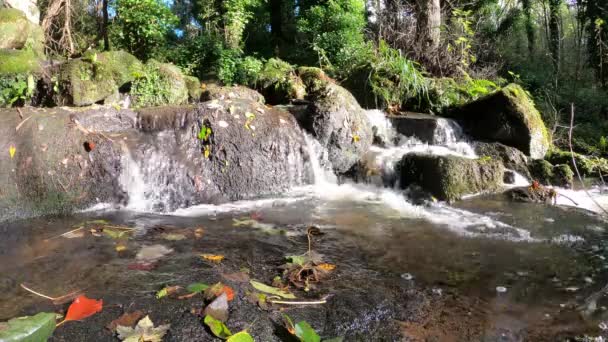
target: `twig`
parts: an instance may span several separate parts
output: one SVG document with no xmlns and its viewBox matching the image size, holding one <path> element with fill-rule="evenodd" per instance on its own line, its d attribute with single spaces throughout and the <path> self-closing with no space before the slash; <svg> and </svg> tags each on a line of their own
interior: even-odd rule
<svg viewBox="0 0 608 342">
<path fill-rule="evenodd" d="M 599 204 L 591 195 L 586 188 L 579 171 L 576 162 L 574 154 L 572 142 L 572 138 L 574 118 L 574 103 L 571 103 L 571 109 L 570 126 L 568 135 L 568 139 L 569 147 L 571 155 L 572 162 L 578 179 L 581 184 L 583 190 L 592 201 L 598 208 L 602 210 L 605 215 L 608 215 L 608 211 Z"/>
<path fill-rule="evenodd" d="M 29 120 L 32 116 L 31 115 L 29 116 L 25 119 L 20 122 L 16 127 L 15 130 L 18 131 L 25 122 Z"/>
<path fill-rule="evenodd" d="M 19 285 L 25 290 L 31 293 L 39 296 L 46 299 L 50 300 L 55 304 L 61 304 L 74 298 L 79 294 L 82 293 L 82 290 L 77 290 L 62 296 L 54 298 L 35 291 L 27 287 L 26 287 L 23 283 Z"/>
<path fill-rule="evenodd" d="M 17 108 L 17 111 L 20 118 L 21 119 L 23 120 L 23 115 L 20 109 L 21 108 Z"/>
<path fill-rule="evenodd" d="M 578 206 L 578 203 L 576 202 L 571 198 L 567 196 L 560 193 L 555 192 L 557 193 L 556 194 L 565 198 L 569 200 L 576 206 Z"/>
<path fill-rule="evenodd" d="M 324 304 L 328 303 L 326 297 L 324 297 L 319 300 L 313 301 L 291 301 L 275 300 L 270 298 L 266 300 L 273 304 L 295 305 L 317 305 Z"/>
<path fill-rule="evenodd" d="M 80 227 L 75 229 L 64 233 L 59 235 L 54 236 L 45 240 L 48 240 L 46 241 L 60 237 L 62 237 L 68 234 L 75 232 L 84 228 L 85 227 Z"/>
</svg>

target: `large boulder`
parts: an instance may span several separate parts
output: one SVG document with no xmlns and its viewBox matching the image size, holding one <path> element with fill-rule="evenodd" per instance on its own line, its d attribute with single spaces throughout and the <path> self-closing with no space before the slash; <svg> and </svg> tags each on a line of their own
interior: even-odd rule
<svg viewBox="0 0 608 342">
<path fill-rule="evenodd" d="M 40 12 L 36 4 L 36 0 L 3 0 L 5 5 L 12 8 L 22 11 L 30 22 L 34 24 L 38 25 L 40 21 Z M 2 3 L 0 0 L 0 4 Z"/>
<path fill-rule="evenodd" d="M 406 154 L 399 164 L 400 176 L 400 187 L 406 188 L 412 185 L 416 185 L 431 193 L 435 197 L 440 200 L 452 201 L 460 199 L 465 195 L 483 192 L 495 192 L 502 187 L 504 169 L 499 161 L 491 159 L 470 159 L 454 156 L 438 156 L 418 154 Z"/>
<path fill-rule="evenodd" d="M 138 107 L 168 105 L 177 105 L 184 104 L 188 102 L 190 92 L 188 85 L 192 85 L 192 80 L 188 81 L 186 77 L 177 66 L 167 63 L 161 63 L 155 60 L 150 60 L 145 65 L 144 72 L 136 77 L 130 90 L 133 100 L 134 105 Z"/>
<path fill-rule="evenodd" d="M 237 99 L 245 99 L 257 102 L 264 104 L 265 100 L 264 96 L 255 90 L 242 86 L 237 85 L 235 86 L 220 86 L 214 83 L 204 84 L 204 90 L 202 94 L 201 100 L 204 101 L 216 100 Z"/>
<path fill-rule="evenodd" d="M 607 168 L 602 166 L 606 164 L 601 162 L 601 159 L 596 159 L 574 152 L 574 153 L 557 149 L 551 149 L 545 157 L 546 160 L 555 165 L 562 164 L 566 164 L 573 170 L 576 168 L 582 176 L 597 176 L 600 171 L 604 173 L 608 172 Z"/>
<path fill-rule="evenodd" d="M 107 130 L 111 127 L 123 129 L 133 126 L 133 120 L 125 118 L 133 113 L 122 113 L 124 120 L 120 119 L 117 111 L 113 109 L 74 111 L 57 108 L 47 109 L 26 108 L 18 110 L 11 109 L 0 110 L 3 123 L 0 128 L 0 219 L 6 219 L 69 212 L 75 209 L 81 209 L 94 204 L 119 199 L 120 193 L 114 192 L 119 188 L 117 182 L 120 171 L 120 150 L 117 141 L 86 126 L 84 119 L 97 117 L 97 128 Z"/>
<path fill-rule="evenodd" d="M 146 133 L 145 137 L 135 143 L 131 150 L 132 157 L 140 166 L 142 176 L 153 190 L 148 199 L 153 201 L 154 209 L 169 210 L 199 203 L 220 203 L 279 194 L 292 187 L 310 183 L 312 179 L 309 156 L 303 134 L 293 116 L 286 112 L 266 107 L 257 102 L 241 99 L 212 100 L 195 107 L 162 107 L 139 110 L 139 129 Z"/>
<path fill-rule="evenodd" d="M 332 163 L 334 170 L 338 173 L 346 172 L 357 163 L 370 147 L 373 141 L 373 131 L 365 112 L 351 93 L 328 78 L 320 69 L 309 68 L 300 74 L 306 87 L 310 104 L 307 111 L 297 117 L 302 127 L 314 135 L 317 139 L 328 151 L 328 158 Z"/>
<path fill-rule="evenodd" d="M 44 33 L 38 24 L 30 21 L 24 12 L 18 9 L 10 8 L 0 8 L 0 49 L 29 49 L 35 51 L 37 54 L 42 55 L 44 46 Z"/>
<path fill-rule="evenodd" d="M 111 102 L 116 100 L 120 89 L 134 81 L 137 76 L 143 76 L 144 70 L 142 63 L 134 56 L 124 51 L 110 51 L 112 52 L 93 53 L 81 58 L 70 60 L 61 67 L 59 79 L 60 86 L 63 91 L 64 99 L 60 104 L 72 104 L 76 106 L 84 106 L 102 102 Z"/>
<path fill-rule="evenodd" d="M 540 115 L 533 102 L 524 89 L 517 85 L 511 84 L 500 90 L 462 106 L 450 110 L 445 114 L 460 121 L 467 133 L 480 140 L 495 141 L 517 148 L 532 158 L 543 158 L 551 145 L 549 135 Z"/>
<path fill-rule="evenodd" d="M 492 143 L 475 141 L 473 145 L 476 154 L 481 157 L 485 157 L 486 156 L 501 161 L 506 168 L 517 172 L 526 177 L 530 178 L 530 173 L 527 166 L 528 158 L 518 149 L 496 142 Z"/>
<path fill-rule="evenodd" d="M 6 219 L 68 212 L 103 202 L 130 204 L 134 209 L 166 211 L 202 203 L 218 203 L 276 195 L 280 194 L 292 187 L 310 183 L 313 179 L 310 159 L 303 134 L 293 116 L 286 112 L 268 108 L 256 102 L 236 99 L 209 102 L 195 106 L 157 107 L 142 109 L 137 113 L 124 109 L 116 110 L 113 106 L 67 109 L 58 108 L 48 109 L 25 108 L 21 110 L 22 119 L 16 110 L 1 110 L 0 115 L 4 120 L 0 128 L 0 212 L 0 218 Z"/>
<path fill-rule="evenodd" d="M 261 71 L 257 74 L 257 78 L 255 86 L 264 96 L 268 103 L 273 104 L 286 104 L 293 100 L 303 100 L 306 94 L 306 89 L 301 79 L 297 74 L 293 66 L 288 63 L 276 58 L 270 58 L 264 65 Z"/>
<path fill-rule="evenodd" d="M 553 165 L 545 160 L 540 159 L 536 160 L 531 160 L 528 164 L 532 179 L 544 185 L 550 185 L 564 187 L 568 188 L 572 187 L 574 173 L 567 164 L 563 164 Z"/>
</svg>

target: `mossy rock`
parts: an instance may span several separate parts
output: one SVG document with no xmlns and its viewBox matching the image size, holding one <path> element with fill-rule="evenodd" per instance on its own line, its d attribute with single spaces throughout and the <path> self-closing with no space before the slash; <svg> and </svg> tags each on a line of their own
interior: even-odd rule
<svg viewBox="0 0 608 342">
<path fill-rule="evenodd" d="M 0 49 L 28 49 L 33 51 L 39 56 L 43 56 L 44 42 L 44 34 L 40 26 L 31 22 L 21 10 L 9 8 L 0 8 Z"/>
<path fill-rule="evenodd" d="M 35 52 L 31 50 L 22 50 L 0 49 L 0 76 L 4 75 L 27 74 L 38 74 L 42 71 L 41 64 L 41 60 Z"/>
<path fill-rule="evenodd" d="M 304 85 L 307 92 L 312 94 L 323 90 L 328 84 L 333 82 L 331 78 L 326 75 L 324 71 L 319 68 L 313 67 L 301 67 L 297 69 L 297 73 Z"/>
<path fill-rule="evenodd" d="M 553 165 L 546 160 L 539 159 L 529 161 L 529 168 L 532 178 L 543 185 L 550 185 L 571 188 L 573 181 L 574 173 L 568 164 L 561 164 Z"/>
<path fill-rule="evenodd" d="M 197 77 L 191 76 L 185 76 L 186 85 L 188 92 L 189 100 L 193 102 L 199 102 L 201 99 L 202 92 L 201 83 Z"/>
<path fill-rule="evenodd" d="M 594 160 L 584 155 L 575 152 L 574 154 L 570 152 L 557 149 L 551 149 L 544 158 L 552 164 L 564 164 L 568 165 L 572 169 L 574 169 L 572 158 L 574 156 L 575 163 L 578 170 L 581 174 L 581 176 L 586 176 L 597 175 L 597 171 L 600 169 L 599 164 L 594 162 Z M 606 172 L 606 169 L 601 171 Z"/>
<path fill-rule="evenodd" d="M 145 66 L 145 72 L 135 80 L 131 89 L 135 106 L 140 107 L 166 105 L 177 105 L 187 103 L 189 96 L 186 78 L 178 67 L 174 65 L 165 63 L 161 63 L 155 60 L 149 60 Z"/>
<path fill-rule="evenodd" d="M 136 77 L 141 76 L 143 72 L 143 65 L 135 56 L 123 51 L 111 51 L 113 52 L 95 53 L 91 53 L 84 57 L 72 60 L 63 65 L 60 72 L 60 83 L 62 88 L 71 100 L 71 104 L 78 106 L 84 106 L 89 105 L 109 99 L 115 99 L 119 89 L 134 81 Z"/>
<path fill-rule="evenodd" d="M 411 185 L 418 185 L 440 200 L 452 201 L 461 199 L 464 195 L 485 192 L 495 192 L 502 188 L 504 170 L 501 162 L 492 158 L 470 159 L 454 156 L 438 156 L 418 154 L 409 154 L 404 156 L 399 165 L 400 175 L 400 184 L 403 189 Z"/>
<path fill-rule="evenodd" d="M 510 84 L 497 91 L 465 105 L 449 110 L 446 115 L 458 119 L 467 133 L 473 137 L 480 140 L 496 141 L 516 148 L 533 158 L 542 159 L 552 144 L 548 132 L 542 119 L 532 100 L 524 89 L 515 84 Z"/>
<path fill-rule="evenodd" d="M 296 73 L 294 67 L 288 63 L 276 58 L 270 58 L 264 65 L 257 78 L 256 86 L 270 104 L 283 104 L 295 99 L 304 99 L 306 93 L 305 86 L 301 79 Z"/>
</svg>

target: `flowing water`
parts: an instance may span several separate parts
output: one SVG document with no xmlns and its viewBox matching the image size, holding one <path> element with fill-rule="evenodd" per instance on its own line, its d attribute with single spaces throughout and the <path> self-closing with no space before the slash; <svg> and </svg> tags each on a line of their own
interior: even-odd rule
<svg viewBox="0 0 608 342">
<path fill-rule="evenodd" d="M 114 337 L 103 329 L 126 308 L 147 310 L 154 321 L 173 324 L 166 341 L 212 341 L 197 317 L 188 311 L 203 304 L 201 299 L 156 301 L 154 292 L 167 285 L 185 285 L 198 281 L 209 283 L 224 281 L 237 290 L 228 325 L 234 332 L 246 328 L 261 341 L 282 341 L 275 332 L 277 315 L 261 310 L 246 300 L 247 285 L 225 276 L 247 269 L 249 277 L 270 283 L 286 255 L 302 254 L 308 250 L 307 227 L 316 226 L 325 234 L 312 237 L 312 249 L 338 268 L 309 293 L 293 290 L 300 299 L 316 299 L 330 294 L 327 305 L 286 307 L 286 312 L 297 319 L 306 319 L 325 337 L 346 336 L 346 341 L 374 341 L 403 340 L 474 341 L 553 341 L 578 336 L 603 334 L 603 322 L 608 320 L 608 302 L 601 291 L 608 282 L 607 222 L 592 212 L 572 207 L 507 202 L 502 196 L 475 196 L 451 206 L 444 203 L 413 204 L 398 190 L 371 184 L 339 183 L 322 148 L 312 137 L 305 137 L 313 158 L 314 184 L 294 189 L 280 197 L 215 205 L 198 205 L 167 212 L 159 202 L 172 200 L 170 185 L 158 180 L 163 158 L 151 155 L 145 168 L 126 154 L 121 182 L 130 200 L 124 207 L 93 210 L 62 218 L 47 217 L 7 223 L 0 228 L 0 321 L 38 311 L 64 311 L 66 304 L 56 304 L 22 290 L 20 284 L 54 297 L 82 288 L 92 298 L 104 298 L 104 311 L 82 322 L 67 323 L 55 332 L 55 341 L 114 341 Z M 451 121 L 441 126 L 442 146 L 433 146 L 396 134 L 376 111 L 369 114 L 389 145 L 373 148 L 368 159 L 389 176 L 394 172 L 394 163 L 406 153 L 452 154 L 474 159 L 474 151 Z M 143 246 L 163 245 L 172 252 L 154 262 L 154 269 L 141 269 L 137 255 Z M 98 226 L 111 225 L 134 228 L 131 238 L 117 240 L 96 232 Z M 592 209 L 581 191 L 566 192 L 580 207 Z M 227 258 L 218 265 L 200 258 L 202 253 L 221 254 Z M 605 199 L 598 189 L 593 192 L 598 200 Z M 84 228 L 66 236 L 59 235 L 80 227 Z M 525 184 L 527 180 L 519 176 L 516 183 Z"/>
</svg>

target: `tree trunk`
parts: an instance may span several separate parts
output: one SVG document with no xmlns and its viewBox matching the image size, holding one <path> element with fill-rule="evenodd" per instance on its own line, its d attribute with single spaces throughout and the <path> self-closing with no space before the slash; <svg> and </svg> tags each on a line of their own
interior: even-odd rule
<svg viewBox="0 0 608 342">
<path fill-rule="evenodd" d="M 102 28 L 102 32 L 104 43 L 104 48 L 105 52 L 110 50 L 110 46 L 108 30 L 109 19 L 108 8 L 108 4 L 109 0 L 103 0 L 102 11 L 103 19 Z"/>
<path fill-rule="evenodd" d="M 431 52 L 437 50 L 440 43 L 441 17 L 440 0 L 417 0 L 417 40 L 424 52 Z"/>
<path fill-rule="evenodd" d="M 558 73 L 560 69 L 560 47 L 561 43 L 560 30 L 560 10 L 561 0 L 549 0 L 549 23 L 550 39 L 549 43 L 550 51 L 556 73 Z"/>
<path fill-rule="evenodd" d="M 531 13 L 531 0 L 522 0 L 522 5 L 525 16 L 525 25 L 527 37 L 528 45 L 529 56 L 533 56 L 536 42 L 535 39 L 534 25 Z"/>
<path fill-rule="evenodd" d="M 283 44 L 283 30 L 282 25 L 283 17 L 282 19 L 283 9 L 282 0 L 269 0 L 270 12 L 270 24 L 272 41 L 273 45 L 276 50 L 275 52 L 278 56 L 281 53 Z"/>
</svg>

